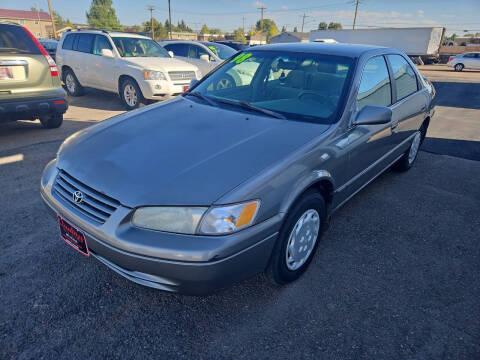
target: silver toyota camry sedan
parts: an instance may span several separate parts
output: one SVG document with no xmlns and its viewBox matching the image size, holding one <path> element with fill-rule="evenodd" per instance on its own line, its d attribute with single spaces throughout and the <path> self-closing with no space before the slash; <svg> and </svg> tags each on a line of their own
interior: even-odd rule
<svg viewBox="0 0 480 360">
<path fill-rule="evenodd" d="M 264 271 L 276 284 L 285 284 L 298 278 L 309 266 L 330 215 L 382 172 L 392 167 L 404 172 L 413 165 L 433 114 L 434 86 L 421 76 L 405 54 L 395 49 L 341 44 L 300 43 L 271 45 L 249 48 L 229 59 L 178 98 L 117 116 L 72 135 L 60 147 L 57 157 L 46 166 L 41 181 L 41 195 L 55 215 L 61 239 L 82 255 L 94 257 L 122 276 L 140 284 L 164 290 L 192 294 L 205 294 Z M 217 87 L 218 80 L 228 75 L 235 80 L 228 87 Z"/>
</svg>

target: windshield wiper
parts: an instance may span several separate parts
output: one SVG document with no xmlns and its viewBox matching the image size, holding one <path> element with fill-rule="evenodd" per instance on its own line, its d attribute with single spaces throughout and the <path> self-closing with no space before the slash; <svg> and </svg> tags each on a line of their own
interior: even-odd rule
<svg viewBox="0 0 480 360">
<path fill-rule="evenodd" d="M 279 113 L 259 107 L 256 106 L 246 101 L 237 101 L 229 100 L 221 98 L 215 98 L 215 100 L 219 102 L 241 107 L 247 109 L 255 111 L 275 118 L 281 119 L 285 119 L 285 116 Z"/>
<path fill-rule="evenodd" d="M 188 92 L 184 95 L 189 96 L 187 95 L 192 96 L 199 98 L 203 100 L 212 106 L 217 106 L 213 100 L 210 97 L 206 96 L 199 92 L 195 91 L 196 92 Z"/>
</svg>

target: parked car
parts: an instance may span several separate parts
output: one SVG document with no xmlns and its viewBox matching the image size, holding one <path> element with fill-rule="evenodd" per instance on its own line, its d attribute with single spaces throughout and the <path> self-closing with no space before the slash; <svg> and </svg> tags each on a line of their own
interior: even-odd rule
<svg viewBox="0 0 480 360">
<path fill-rule="evenodd" d="M 64 114 L 68 107 L 66 99 L 66 94 L 61 85 L 57 68 L 55 62 L 33 35 L 27 29 L 16 23 L 0 20 L 0 122 L 5 122 L 19 120 L 34 120 L 39 119 L 44 128 L 56 128 L 62 125 Z"/>
<path fill-rule="evenodd" d="M 52 39 L 43 39 L 39 38 L 38 40 L 40 43 L 49 54 L 55 62 L 56 58 L 56 53 L 58 42 L 58 40 Z"/>
<path fill-rule="evenodd" d="M 405 54 L 395 49 L 343 44 L 296 43 L 261 46 L 240 53 L 195 84 L 181 97 L 130 114 L 126 113 L 90 127 L 66 140 L 59 149 L 58 156 L 45 167 L 41 182 L 41 196 L 58 218 L 62 238 L 76 250 L 87 256 L 93 256 L 124 277 L 140 284 L 168 291 L 202 294 L 221 288 L 265 270 L 274 283 L 283 284 L 295 280 L 304 272 L 311 261 L 330 215 L 380 174 L 393 165 L 404 172 L 413 166 L 433 113 L 433 87 L 423 79 Z M 215 85 L 227 72 L 242 68 L 245 62 L 257 67 L 248 84 L 218 90 Z"/>
<path fill-rule="evenodd" d="M 167 51 L 150 38 L 134 34 L 101 30 L 83 30 L 63 33 L 57 51 L 57 62 L 68 93 L 72 96 L 79 96 L 83 94 L 84 87 L 90 87 L 117 93 L 128 110 L 134 109 L 148 100 L 160 100 L 181 94 L 188 88 L 190 80 L 196 79 L 199 75 L 197 67 L 181 60 L 171 58 Z"/>
<path fill-rule="evenodd" d="M 215 41 L 215 43 L 225 45 L 230 47 L 237 51 L 239 51 L 244 49 L 248 46 L 238 41 Z"/>
<path fill-rule="evenodd" d="M 455 71 L 462 71 L 464 68 L 469 69 L 480 69 L 480 52 L 468 52 L 470 53 L 465 53 L 455 56 L 451 56 L 448 61 L 447 66 L 453 67 Z"/>
<path fill-rule="evenodd" d="M 174 56 L 190 63 L 198 67 L 202 76 L 205 76 L 210 71 L 227 59 L 235 54 L 236 50 L 228 46 L 217 43 L 204 41 L 167 40 L 159 42 L 165 49 L 173 52 Z"/>
</svg>

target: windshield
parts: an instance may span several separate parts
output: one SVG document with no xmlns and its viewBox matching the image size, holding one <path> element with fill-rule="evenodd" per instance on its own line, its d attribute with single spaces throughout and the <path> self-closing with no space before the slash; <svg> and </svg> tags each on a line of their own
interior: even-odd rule
<svg viewBox="0 0 480 360">
<path fill-rule="evenodd" d="M 215 54 L 221 59 L 224 60 L 229 58 L 234 55 L 237 51 L 228 46 L 222 44 L 209 42 L 205 42 L 204 45 L 205 45 Z"/>
<path fill-rule="evenodd" d="M 191 91 L 204 95 L 208 99 L 220 101 L 227 100 L 245 103 L 280 114 L 289 119 L 311 121 L 330 124 L 337 121 L 338 115 L 342 107 L 353 71 L 352 58 L 321 55 L 317 54 L 264 51 L 257 50 L 240 53 L 205 79 Z"/>
<path fill-rule="evenodd" d="M 167 51 L 162 47 L 154 41 L 150 39 L 130 37 L 112 37 L 115 45 L 121 57 L 170 57 Z"/>
</svg>

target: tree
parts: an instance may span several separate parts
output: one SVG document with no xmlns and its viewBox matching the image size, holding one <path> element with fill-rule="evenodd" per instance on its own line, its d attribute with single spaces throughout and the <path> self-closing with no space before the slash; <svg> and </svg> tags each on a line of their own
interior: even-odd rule
<svg viewBox="0 0 480 360">
<path fill-rule="evenodd" d="M 73 24 L 69 19 L 64 19 L 58 12 L 54 11 L 53 12 L 55 25 L 57 29 L 60 28 L 64 27 L 69 26 L 73 28 L 74 25 Z"/>
<path fill-rule="evenodd" d="M 293 30 L 293 32 L 298 32 L 298 28 L 295 26 Z"/>
<path fill-rule="evenodd" d="M 210 31 L 207 26 L 208 25 L 204 24 L 203 25 L 200 31 L 201 34 L 209 34 L 210 32 Z"/>
<path fill-rule="evenodd" d="M 119 20 L 116 15 L 115 10 L 112 5 L 112 0 L 92 0 L 90 7 L 90 11 L 86 13 L 87 21 L 89 25 L 94 28 L 100 28 L 110 30 L 121 30 L 122 28 Z"/>
<path fill-rule="evenodd" d="M 193 30 L 188 26 L 186 24 L 183 19 L 182 20 L 178 22 L 178 24 L 176 28 L 176 31 L 183 32 L 193 32 Z"/>
<path fill-rule="evenodd" d="M 327 23 L 323 21 L 321 22 L 320 22 L 318 26 L 318 30 L 327 30 L 328 25 L 327 24 Z"/>
<path fill-rule="evenodd" d="M 281 33 L 287 32 L 287 29 L 285 25 L 283 25 L 281 31 Z"/>
<path fill-rule="evenodd" d="M 168 29 L 165 28 L 162 23 L 153 18 L 153 23 L 154 35 L 155 39 L 154 40 L 167 38 L 168 33 Z M 151 34 L 151 21 L 146 21 L 142 23 L 143 27 L 143 31 L 149 34 Z"/>
<path fill-rule="evenodd" d="M 331 30 L 337 30 L 342 29 L 342 25 L 339 23 L 330 22 L 328 26 L 328 29 Z"/>
<path fill-rule="evenodd" d="M 244 43 L 246 43 L 246 38 L 245 36 L 242 28 L 237 28 L 239 29 L 234 30 L 233 35 L 234 33 L 234 40 L 237 41 Z"/>
<path fill-rule="evenodd" d="M 279 32 L 277 27 L 274 21 L 270 19 L 264 19 L 263 22 L 263 31 L 266 35 L 267 39 L 267 43 L 268 42 L 270 38 L 278 34 Z M 256 24 L 256 29 L 260 31 L 262 30 L 262 23 L 260 19 Z"/>
</svg>

